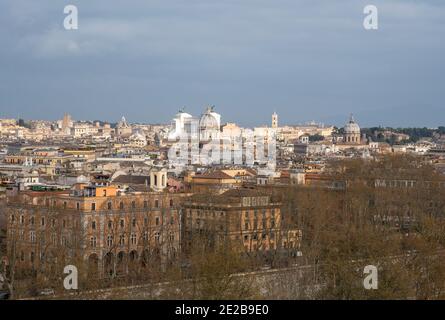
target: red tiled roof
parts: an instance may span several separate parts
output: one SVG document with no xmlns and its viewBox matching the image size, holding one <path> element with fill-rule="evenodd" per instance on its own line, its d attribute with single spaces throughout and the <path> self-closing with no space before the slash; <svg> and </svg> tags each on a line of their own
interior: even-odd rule
<svg viewBox="0 0 445 320">
<path fill-rule="evenodd" d="M 217 170 L 219 171 L 213 171 L 204 173 L 200 175 L 195 175 L 193 178 L 213 179 L 232 179 L 234 178 L 224 172 Z"/>
</svg>

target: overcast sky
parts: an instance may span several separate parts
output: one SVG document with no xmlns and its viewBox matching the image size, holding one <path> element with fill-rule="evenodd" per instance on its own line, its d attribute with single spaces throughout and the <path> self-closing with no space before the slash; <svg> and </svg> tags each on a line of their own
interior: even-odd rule
<svg viewBox="0 0 445 320">
<path fill-rule="evenodd" d="M 167 123 L 183 105 L 190 114 L 199 115 L 208 104 L 215 105 L 223 120 L 250 126 L 270 123 L 270 115 L 274 110 L 280 115 L 280 123 L 292 124 L 313 120 L 338 125 L 344 123 L 352 111 L 361 125 L 422 126 L 445 125 L 445 0 L 133 0 L 123 1 L 101 0 L 26 0 L 0 0 L 0 118 L 11 117 L 29 119 L 60 119 L 66 111 L 76 119 L 117 121 L 123 114 L 130 122 Z M 63 28 L 63 7 L 73 3 L 79 8 L 79 30 L 68 31 Z M 363 9 L 369 3 L 379 8 L 379 31 L 368 31 L 363 28 Z"/>
</svg>

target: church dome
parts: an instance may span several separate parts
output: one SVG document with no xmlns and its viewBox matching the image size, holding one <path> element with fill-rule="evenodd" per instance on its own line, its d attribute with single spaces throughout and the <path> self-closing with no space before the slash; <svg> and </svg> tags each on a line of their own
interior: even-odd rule
<svg viewBox="0 0 445 320">
<path fill-rule="evenodd" d="M 344 127 L 344 129 L 345 133 L 354 134 L 360 134 L 360 129 L 359 125 L 355 122 L 353 117 L 352 114 L 349 121 Z"/>
<path fill-rule="evenodd" d="M 201 129 L 219 129 L 219 127 L 217 119 L 207 110 L 202 116 L 200 120 L 200 124 L 199 124 Z"/>
</svg>

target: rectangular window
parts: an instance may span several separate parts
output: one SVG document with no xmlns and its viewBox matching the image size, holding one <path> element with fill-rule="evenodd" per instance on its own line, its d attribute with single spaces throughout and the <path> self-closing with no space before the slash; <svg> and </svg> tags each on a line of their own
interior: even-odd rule
<svg viewBox="0 0 445 320">
<path fill-rule="evenodd" d="M 109 235 L 107 238 L 107 245 L 108 247 L 112 247 L 113 243 L 113 236 Z"/>
<path fill-rule="evenodd" d="M 96 210 L 96 205 L 97 204 L 93 203 L 91 205 L 91 210 L 94 211 Z"/>
</svg>

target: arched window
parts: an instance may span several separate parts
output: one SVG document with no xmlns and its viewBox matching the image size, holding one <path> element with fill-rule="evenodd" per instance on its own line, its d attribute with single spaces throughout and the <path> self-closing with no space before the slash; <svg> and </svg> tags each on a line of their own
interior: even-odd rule
<svg viewBox="0 0 445 320">
<path fill-rule="evenodd" d="M 92 221 L 91 226 L 91 227 L 94 231 L 96 228 L 96 221 Z"/>
<path fill-rule="evenodd" d="M 36 235 L 35 231 L 30 231 L 30 242 L 35 243 L 36 241 Z"/>
<path fill-rule="evenodd" d="M 96 248 L 97 241 L 96 236 L 92 236 L 90 239 L 90 245 L 92 248 Z"/>
<path fill-rule="evenodd" d="M 132 245 L 136 245 L 137 243 L 137 238 L 135 233 L 131 234 L 131 243 Z"/>
<path fill-rule="evenodd" d="M 119 245 L 122 246 L 126 245 L 125 244 L 125 235 L 120 235 L 119 241 Z"/>
</svg>

